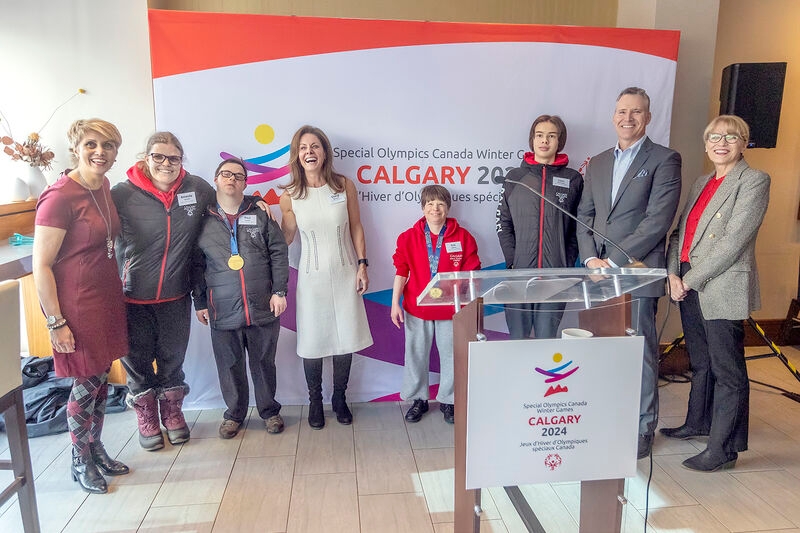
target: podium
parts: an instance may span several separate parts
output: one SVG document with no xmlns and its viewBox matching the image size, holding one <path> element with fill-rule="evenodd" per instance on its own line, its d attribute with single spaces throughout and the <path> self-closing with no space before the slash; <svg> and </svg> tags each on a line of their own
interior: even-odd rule
<svg viewBox="0 0 800 533">
<path fill-rule="evenodd" d="M 454 499 L 455 531 L 479 533 L 480 529 L 480 488 L 467 489 L 467 438 L 469 402 L 470 343 L 490 343 L 484 330 L 484 306 L 525 303 L 563 302 L 578 310 L 578 326 L 592 332 L 595 337 L 628 337 L 636 335 L 638 319 L 637 303 L 630 293 L 651 283 L 662 282 L 666 276 L 666 269 L 646 268 L 625 268 L 603 269 L 566 268 L 548 269 L 493 270 L 439 273 L 431 280 L 417 300 L 418 305 L 452 305 L 456 310 L 453 327 L 455 406 L 455 492 Z M 581 479 L 580 532 L 596 531 L 619 532 L 621 526 L 624 484 L 624 477 L 613 479 Z M 533 516 L 519 490 L 513 491 L 507 490 L 518 511 L 526 509 Z M 594 339 L 552 340 L 546 346 L 551 347 L 555 343 L 590 342 Z M 633 401 L 637 428 L 639 399 L 637 395 Z M 529 524 L 530 517 L 520 515 L 530 530 L 534 530 Z M 634 443 L 639 430 L 629 436 Z M 635 473 L 635 445 L 632 458 Z M 514 341 L 534 344 L 541 341 Z M 637 359 L 641 366 L 641 350 Z"/>
</svg>

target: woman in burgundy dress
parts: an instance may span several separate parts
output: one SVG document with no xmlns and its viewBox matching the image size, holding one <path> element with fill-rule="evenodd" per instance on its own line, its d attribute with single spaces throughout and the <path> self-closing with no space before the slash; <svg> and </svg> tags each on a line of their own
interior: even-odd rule
<svg viewBox="0 0 800 533">
<path fill-rule="evenodd" d="M 57 182 L 43 192 L 37 205 L 33 251 L 33 274 L 42 309 L 46 315 L 57 376 L 76 378 L 67 405 L 68 425 L 73 446 L 71 471 L 73 479 L 88 493 L 107 493 L 107 483 L 102 474 L 119 475 L 128 473 L 128 467 L 107 454 L 101 441 L 106 402 L 108 373 L 112 362 L 126 354 L 128 348 L 125 308 L 114 253 L 114 239 L 120 230 L 120 222 L 109 192 L 109 180 L 104 176 L 114 163 L 122 137 L 115 125 L 99 119 L 75 121 L 67 132 L 72 154 L 77 163 L 76 168 L 64 172 Z"/>
</svg>

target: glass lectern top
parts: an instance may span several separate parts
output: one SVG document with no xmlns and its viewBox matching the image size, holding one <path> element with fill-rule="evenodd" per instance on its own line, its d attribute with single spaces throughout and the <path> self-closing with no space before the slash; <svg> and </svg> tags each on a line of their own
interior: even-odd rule
<svg viewBox="0 0 800 533">
<path fill-rule="evenodd" d="M 586 308 L 591 307 L 591 302 L 603 302 L 655 282 L 663 282 L 667 274 L 664 268 L 611 268 L 607 269 L 562 268 L 552 269 L 487 270 L 460 272 L 443 272 L 434 276 L 417 299 L 418 305 L 464 305 L 481 296 L 485 304 L 534 303 L 543 302 L 583 302 Z"/>
</svg>

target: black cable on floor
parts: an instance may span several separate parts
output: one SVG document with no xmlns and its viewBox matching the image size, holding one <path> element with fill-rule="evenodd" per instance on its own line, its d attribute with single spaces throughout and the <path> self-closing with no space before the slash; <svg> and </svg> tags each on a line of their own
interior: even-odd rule
<svg viewBox="0 0 800 533">
<path fill-rule="evenodd" d="M 786 389 L 773 385 L 766 383 L 753 379 L 749 379 L 750 382 L 764 386 L 773 389 L 780 391 L 784 396 L 797 402 L 800 402 L 800 394 L 792 392 Z"/>
<path fill-rule="evenodd" d="M 645 512 L 644 517 L 644 533 L 647 533 L 647 526 L 649 511 L 649 502 L 650 486 L 652 478 L 653 472 L 653 457 L 652 446 L 651 448 L 649 458 L 649 468 L 650 468 L 647 482 L 646 487 Z"/>
</svg>

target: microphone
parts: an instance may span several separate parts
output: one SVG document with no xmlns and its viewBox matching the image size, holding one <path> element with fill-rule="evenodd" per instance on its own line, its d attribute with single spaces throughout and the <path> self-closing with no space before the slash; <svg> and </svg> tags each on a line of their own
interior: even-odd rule
<svg viewBox="0 0 800 533">
<path fill-rule="evenodd" d="M 505 178 L 505 182 L 513 183 L 524 187 L 568 217 L 576 222 L 585 229 L 600 236 L 606 242 L 611 245 L 623 254 L 629 262 L 625 265 L 622 268 L 648 268 L 644 263 L 634 258 L 618 244 L 599 231 L 589 226 L 565 209 L 543 195 L 538 191 L 520 181 Z"/>
</svg>

